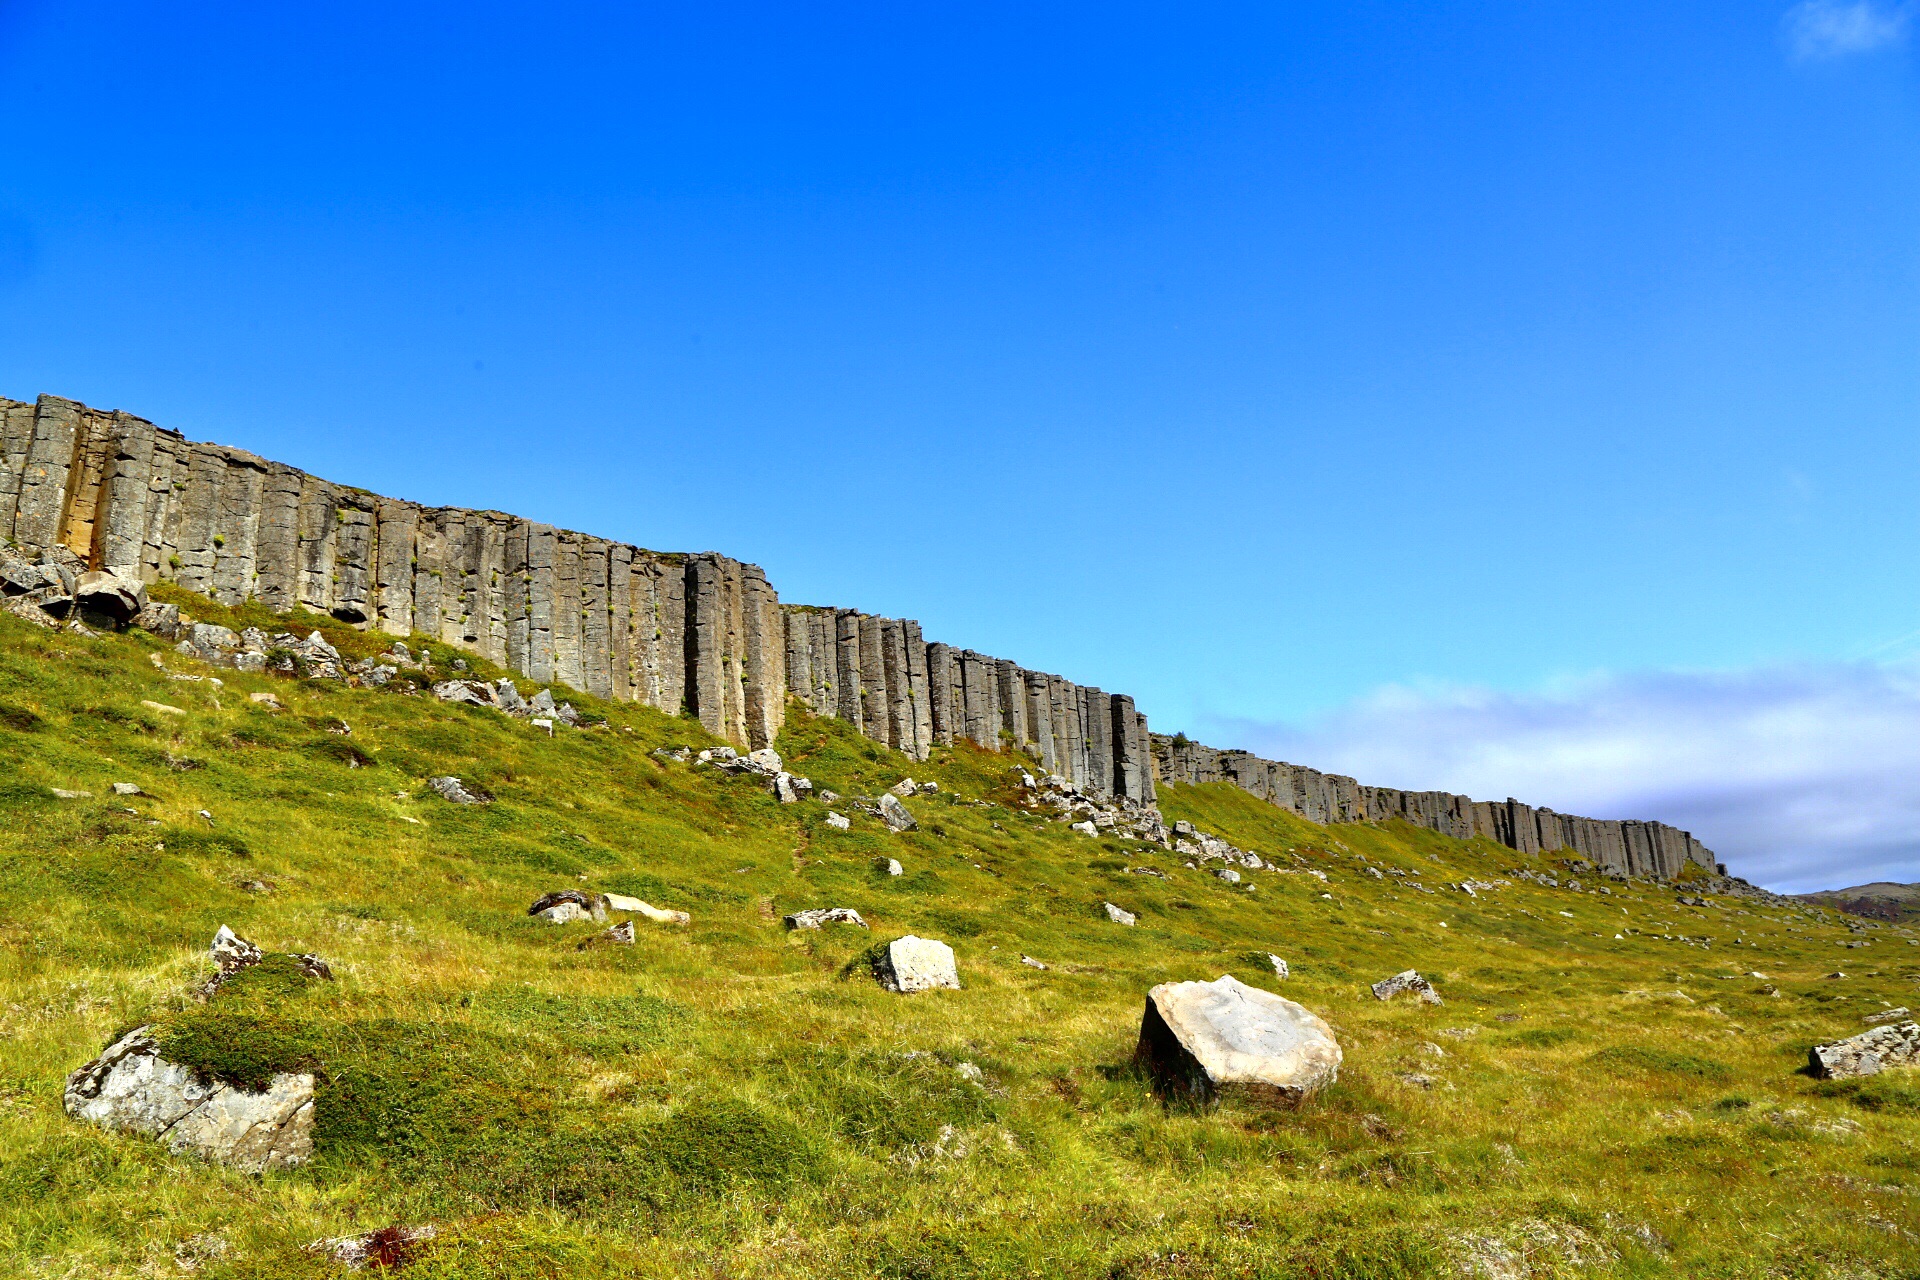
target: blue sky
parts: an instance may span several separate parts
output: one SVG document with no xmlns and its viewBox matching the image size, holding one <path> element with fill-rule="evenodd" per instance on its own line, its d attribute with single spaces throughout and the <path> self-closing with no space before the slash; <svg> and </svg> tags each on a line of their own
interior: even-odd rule
<svg viewBox="0 0 1920 1280">
<path fill-rule="evenodd" d="M 1045 6 L 117 5 L 0 0 L 0 396 L 59 392 L 388 493 L 519 512 L 661 549 L 718 549 L 765 565 L 784 598 L 922 618 L 930 635 L 1135 695 L 1156 724 L 1397 785 L 1516 795 L 1568 809 L 1680 820 L 1759 878 L 1789 886 L 1920 873 L 1919 737 L 1836 730 L 1843 703 L 1879 725 L 1909 687 L 1920 642 L 1920 128 L 1910 3 Z"/>
</svg>

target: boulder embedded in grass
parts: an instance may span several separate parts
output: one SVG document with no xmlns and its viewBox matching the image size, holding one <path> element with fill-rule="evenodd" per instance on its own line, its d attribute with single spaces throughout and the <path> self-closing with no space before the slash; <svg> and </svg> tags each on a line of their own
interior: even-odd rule
<svg viewBox="0 0 1920 1280">
<path fill-rule="evenodd" d="M 824 908 L 805 910 L 787 915 L 782 919 L 788 930 L 818 930 L 831 923 L 848 923 L 864 929 L 869 927 L 857 911 L 850 908 Z"/>
<path fill-rule="evenodd" d="M 1920 1023 L 1911 1022 L 1883 1025 L 1839 1041 L 1812 1047 L 1809 1052 L 1809 1067 L 1814 1076 L 1824 1079 L 1836 1079 L 1875 1074 L 1887 1067 L 1920 1064 Z"/>
<path fill-rule="evenodd" d="M 466 783 L 454 776 L 430 777 L 428 785 L 439 795 L 450 802 L 462 805 L 484 805 L 492 802 L 493 797 L 477 785 Z"/>
<path fill-rule="evenodd" d="M 934 989 L 961 989 L 952 949 L 944 942 L 907 935 L 877 949 L 873 959 L 873 970 L 876 978 L 885 989 L 905 994 Z"/>
<path fill-rule="evenodd" d="M 1372 984 L 1371 991 L 1378 1000 L 1387 1001 L 1399 994 L 1410 992 L 1416 994 L 1421 1003 L 1435 1005 L 1442 1004 L 1441 998 L 1430 982 L 1415 970 L 1409 969 Z"/>
<path fill-rule="evenodd" d="M 917 822 L 895 794 L 888 792 L 880 797 L 877 806 L 878 815 L 891 831 L 898 832 L 910 831 L 917 828 Z"/>
<path fill-rule="evenodd" d="M 1148 992 L 1135 1058 L 1163 1095 L 1179 1095 L 1208 1100 L 1227 1094 L 1265 1105 L 1293 1106 L 1336 1080 L 1343 1055 L 1328 1023 L 1304 1007 L 1272 993 L 1241 983 L 1229 975 L 1213 981 L 1158 984 Z"/>
<path fill-rule="evenodd" d="M 604 902 L 573 888 L 544 894 L 528 908 L 528 915 L 541 917 L 557 925 L 588 919 L 605 920 L 606 912 Z"/>
</svg>

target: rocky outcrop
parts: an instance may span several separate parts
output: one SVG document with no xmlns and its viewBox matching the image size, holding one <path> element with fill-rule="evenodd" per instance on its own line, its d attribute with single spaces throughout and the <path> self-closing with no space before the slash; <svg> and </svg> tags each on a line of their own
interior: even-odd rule
<svg viewBox="0 0 1920 1280">
<path fill-rule="evenodd" d="M 254 1173 L 301 1164 L 312 1156 L 314 1077 L 311 1073 L 276 1073 L 264 1091 L 256 1092 L 199 1077 L 191 1068 L 162 1059 L 151 1027 L 140 1027 L 126 1034 L 67 1078 L 64 1107 L 72 1117 L 110 1129 L 160 1138 L 174 1152 L 190 1152 Z"/>
<path fill-rule="evenodd" d="M 1812 1047 L 1809 1052 L 1809 1069 L 1817 1078 L 1834 1079 L 1875 1074 L 1887 1067 L 1920 1064 L 1920 1023 L 1910 1022 L 1882 1025 L 1839 1041 Z"/>
<path fill-rule="evenodd" d="M 1370 989 L 1375 998 L 1383 1002 L 1403 993 L 1413 993 L 1422 1004 L 1440 1005 L 1443 1001 L 1430 982 L 1415 970 L 1409 969 L 1372 984 Z"/>
<path fill-rule="evenodd" d="M 1464 795 L 1440 792 L 1413 792 L 1361 784 L 1351 778 L 1296 765 L 1262 759 L 1247 752 L 1208 747 L 1179 736 L 1152 735 L 1151 750 L 1159 778 L 1188 784 L 1230 782 L 1266 801 L 1316 823 L 1375 822 L 1397 819 L 1459 839 L 1486 837 L 1526 854 L 1571 852 L 1615 874 L 1670 880 L 1690 863 L 1709 873 L 1725 873 L 1710 851 L 1689 833 L 1658 822 L 1601 820 L 1561 814 L 1514 800 L 1481 802 Z"/>
<path fill-rule="evenodd" d="M 1618 874 L 1670 878 L 1689 862 L 1716 871 L 1713 855 L 1688 833 L 1654 822 L 1596 820 L 1452 794 L 1364 786 L 1349 778 L 1152 734 L 1132 699 L 925 638 L 917 621 L 781 602 L 760 568 L 719 555 L 654 552 L 494 511 L 428 507 L 339 485 L 230 447 L 197 443 L 134 416 L 44 395 L 32 404 L 0 400 L 0 546 L 0 608 L 43 626 L 83 626 L 75 611 L 124 622 L 126 613 L 173 639 L 167 616 L 137 607 L 143 585 L 166 579 L 230 605 L 251 598 L 283 611 L 298 606 L 401 637 L 416 632 L 483 656 L 524 677 L 696 717 L 709 731 L 745 749 L 770 746 L 783 725 L 789 698 L 916 759 L 958 743 L 1020 753 L 1095 805 L 1157 812 L 1156 781 L 1230 782 L 1317 823 L 1403 820 L 1462 839 L 1485 835 L 1526 854 L 1571 850 Z M 381 663 L 350 674 L 317 635 L 262 637 L 258 646 L 202 635 L 196 626 L 187 650 L 218 664 L 383 683 Z"/>
<path fill-rule="evenodd" d="M 1292 1106 L 1337 1080 L 1343 1054 L 1328 1023 L 1299 1004 L 1245 984 L 1228 975 L 1211 982 L 1182 982 L 1157 985 L 1148 993 L 1134 1059 L 1162 1094 L 1211 1100 L 1226 1094 L 1264 1105 Z"/>
</svg>

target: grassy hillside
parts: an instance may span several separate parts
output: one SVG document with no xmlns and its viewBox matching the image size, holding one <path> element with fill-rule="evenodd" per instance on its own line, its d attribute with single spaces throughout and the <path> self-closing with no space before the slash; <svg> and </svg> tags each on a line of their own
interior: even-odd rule
<svg viewBox="0 0 1920 1280">
<path fill-rule="evenodd" d="M 759 780 L 655 757 L 660 746 L 711 744 L 694 722 L 576 697 L 604 726 L 547 734 L 493 712 L 405 694 L 221 672 L 222 687 L 169 674 L 212 675 L 139 634 L 83 640 L 0 620 L 0 1267 L 34 1276 L 319 1276 L 335 1268 L 300 1249 L 314 1238 L 431 1221 L 441 1229 L 405 1269 L 408 1276 L 1237 1276 L 1920 1276 L 1920 1081 L 1912 1070 L 1832 1085 L 1799 1074 L 1809 1044 L 1850 1034 L 1887 1004 L 1920 1005 L 1920 951 L 1898 927 L 1851 933 L 1832 916 L 1580 877 L 1609 895 L 1515 881 L 1468 895 L 1447 886 L 1559 866 L 1402 826 L 1316 828 L 1228 787 L 1168 788 L 1162 808 L 1288 867 L 1233 887 L 1157 848 L 1085 837 L 1021 811 L 1010 759 L 961 747 L 915 765 L 829 722 L 795 714 L 778 749 L 820 788 L 869 794 L 910 774 L 944 789 L 909 801 L 921 829 L 898 837 L 863 815 L 839 833 L 816 800 L 782 808 Z M 305 1168 L 253 1178 L 67 1119 L 62 1081 L 121 1030 L 157 1020 L 173 1056 L 235 1081 L 298 1066 L 318 1072 L 317 1157 Z M 1163 1108 L 1128 1066 L 1147 987 L 1225 973 L 1279 991 L 1327 1017 L 1347 1052 L 1340 1084 L 1298 1112 Z M 628 893 L 693 914 L 687 929 L 641 922 L 635 946 L 585 945 L 600 925 L 553 926 L 524 914 L 534 897 L 566 886 Z M 849 968 L 865 947 L 909 931 L 951 942 L 967 989 L 900 997 Z M 332 963 L 332 984 L 263 965 L 204 1006 L 187 1000 L 222 922 L 271 951 L 315 951 Z M 1377 1003 L 1366 984 L 1410 966 L 1435 980 L 1445 1004 Z M 785 911 L 855 906 L 874 928 L 786 934 Z M 477 810 L 442 802 L 423 782 L 444 772 L 479 783 L 498 800 Z M 382 642 L 312 618 L 350 656 Z M 1106 920 L 1103 900 L 1139 914 L 1132 930 Z"/>
</svg>

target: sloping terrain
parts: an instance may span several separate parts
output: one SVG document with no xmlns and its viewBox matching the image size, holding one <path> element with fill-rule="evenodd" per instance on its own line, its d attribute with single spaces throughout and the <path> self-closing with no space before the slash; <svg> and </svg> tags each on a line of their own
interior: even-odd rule
<svg viewBox="0 0 1920 1280">
<path fill-rule="evenodd" d="M 692 721 L 573 695 L 589 724 L 548 732 L 488 708 L 440 703 L 403 678 L 382 691 L 201 667 L 140 633 L 85 639 L 0 617 L 0 1258 L 11 1275 L 319 1276 L 339 1270 L 310 1241 L 431 1223 L 437 1234 L 402 1249 L 407 1276 L 1920 1276 L 1920 1081 L 1912 1069 L 1832 1083 L 1802 1073 L 1809 1045 L 1857 1033 L 1871 1014 L 1920 1002 L 1920 946 L 1903 926 L 1844 921 L 1806 905 L 1620 880 L 1399 824 L 1316 827 L 1223 784 L 1164 787 L 1162 810 L 1278 865 L 1230 883 L 1155 844 L 1082 834 L 1027 807 L 1015 757 L 957 746 L 917 763 L 795 708 L 776 747 L 814 796 L 783 807 L 762 778 L 655 753 L 718 745 Z M 1224 975 L 1286 994 L 1331 1021 L 1346 1052 L 1339 1083 L 1296 1111 L 1162 1105 L 1130 1064 L 1146 989 L 1158 982 Z M 65 1077 L 128 1028 L 152 1023 L 174 1059 L 229 1083 L 306 1070 L 318 1079 L 312 1162 L 256 1177 L 72 1120 L 61 1106 Z M 539 895 L 566 888 L 627 894 L 692 915 L 685 928 L 639 918 L 632 946 L 595 941 L 600 922 L 554 925 L 526 913 Z M 857 963 L 868 947 L 907 932 L 951 943 L 965 989 L 893 995 Z M 222 923 L 271 952 L 313 952 L 332 966 L 330 983 L 264 964 L 200 1004 L 209 941 Z M 901 835 L 822 791 L 874 796 L 908 774 L 941 788 L 907 800 L 919 828 Z M 1367 984 L 1412 966 L 1433 980 L 1443 1004 L 1374 1000 Z M 855 907 L 873 927 L 787 932 L 785 912 Z M 348 657 L 372 655 L 387 641 L 309 616 Z M 448 803 L 425 784 L 450 773 L 495 798 L 481 807 Z M 238 626 L 256 618 L 195 600 L 195 616 Z"/>
<path fill-rule="evenodd" d="M 1920 919 L 1920 884 L 1904 884 L 1889 882 L 1875 882 L 1853 887 L 1795 895 L 1799 900 L 1820 906 L 1829 907 L 1857 916 L 1904 922 Z"/>
</svg>

